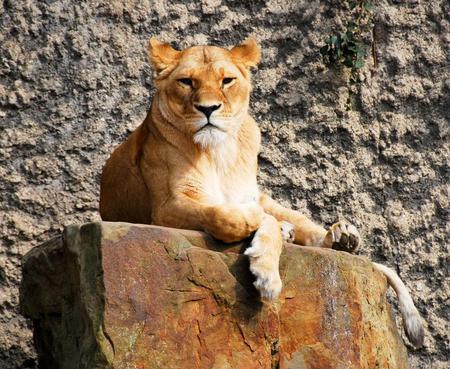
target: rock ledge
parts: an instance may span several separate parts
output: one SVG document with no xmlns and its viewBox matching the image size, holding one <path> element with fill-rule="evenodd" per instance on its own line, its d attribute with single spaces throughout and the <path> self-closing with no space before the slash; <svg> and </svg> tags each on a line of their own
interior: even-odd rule
<svg viewBox="0 0 450 369">
<path fill-rule="evenodd" d="M 252 284 L 253 278 L 248 269 L 248 258 L 237 253 L 245 244 L 223 245 L 203 233 L 151 226 L 104 222 L 67 227 L 62 237 L 55 238 L 33 249 L 25 256 L 21 289 L 21 306 L 23 314 L 33 320 L 35 343 L 38 351 L 40 367 L 48 369 L 95 368 L 135 368 L 144 369 L 167 368 L 228 368 L 269 369 L 384 368 L 407 369 L 406 351 L 391 316 L 391 310 L 385 298 L 386 280 L 365 259 L 335 251 L 286 245 L 280 266 L 284 287 L 278 302 L 272 304 L 261 302 Z"/>
</svg>

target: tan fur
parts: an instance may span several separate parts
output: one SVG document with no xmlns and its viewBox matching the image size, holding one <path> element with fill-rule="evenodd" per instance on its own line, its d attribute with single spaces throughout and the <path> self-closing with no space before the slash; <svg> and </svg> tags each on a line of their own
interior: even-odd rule
<svg viewBox="0 0 450 369">
<path fill-rule="evenodd" d="M 265 212 L 295 225 L 296 242 L 305 245 L 320 245 L 325 236 L 326 231 L 295 211 L 283 208 L 267 196 L 259 193 L 256 182 L 257 157 L 260 147 L 260 133 L 258 127 L 247 111 L 251 88 L 249 67 L 256 65 L 260 58 L 259 48 L 252 38 L 231 50 L 208 46 L 204 47 L 198 46 L 181 51 L 177 51 L 153 38 L 150 42 L 150 55 L 156 74 L 155 78 L 157 91 L 147 118 L 111 156 L 106 165 L 102 176 L 100 206 L 101 215 L 104 220 L 137 222 L 208 231 L 217 238 L 227 242 L 237 241 L 247 237 L 259 227 Z M 193 141 L 193 137 L 198 129 L 198 121 L 204 119 L 203 114 L 195 109 L 196 104 L 212 105 L 223 104 L 219 112 L 213 114 L 219 121 L 226 137 L 224 141 L 207 148 Z M 233 83 L 225 88 L 220 84 L 225 77 L 235 77 Z M 182 85 L 178 80 L 189 77 L 193 82 L 193 88 Z"/>
<path fill-rule="evenodd" d="M 257 155 L 259 150 L 260 134 L 255 122 L 247 113 L 249 95 L 251 88 L 248 71 L 244 65 L 234 59 L 236 55 L 242 58 L 242 46 L 238 53 L 215 47 L 194 47 L 181 52 L 176 52 L 168 46 L 151 40 L 151 56 L 157 73 L 156 78 L 157 92 L 146 120 L 125 142 L 116 149 L 107 163 L 102 176 L 100 210 L 103 219 L 155 224 L 189 229 L 206 230 L 219 239 L 228 242 L 236 241 L 247 237 L 259 227 L 263 214 L 262 208 L 256 204 L 258 195 L 256 183 Z M 216 146 L 206 147 L 193 143 L 193 136 L 198 129 L 198 121 L 204 120 L 203 114 L 195 110 L 193 104 L 213 104 L 217 102 L 224 104 L 219 114 L 215 114 L 227 138 Z M 229 76 L 237 78 L 232 85 L 226 88 L 221 88 L 222 79 Z M 194 88 L 182 85 L 176 80 L 189 77 L 194 80 Z M 252 56 L 257 63 L 258 53 Z"/>
<path fill-rule="evenodd" d="M 298 212 L 284 207 L 259 190 L 256 183 L 257 157 L 260 147 L 260 131 L 248 112 L 251 85 L 249 68 L 256 66 L 260 59 L 260 49 L 254 40 L 250 39 L 230 50 L 211 46 L 195 46 L 179 52 L 167 44 L 151 39 L 149 49 L 155 73 L 156 93 L 145 121 L 113 152 L 104 169 L 101 182 L 100 211 L 103 220 L 154 224 L 172 227 L 207 231 L 218 239 L 229 242 L 245 239 L 256 231 L 250 246 L 245 253 L 250 257 L 250 269 L 256 277 L 255 285 L 264 297 L 274 300 L 282 289 L 278 266 L 284 234 L 289 236 L 291 229 L 285 222 L 293 224 L 295 243 L 302 245 L 312 245 L 353 251 L 359 245 L 359 235 L 355 227 L 345 222 L 338 222 L 327 231 Z M 216 107 L 209 117 L 200 108 Z"/>
</svg>

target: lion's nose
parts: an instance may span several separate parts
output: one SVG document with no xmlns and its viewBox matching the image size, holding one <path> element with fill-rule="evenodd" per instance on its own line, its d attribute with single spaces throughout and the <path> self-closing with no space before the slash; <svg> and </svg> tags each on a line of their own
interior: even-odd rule
<svg viewBox="0 0 450 369">
<path fill-rule="evenodd" d="M 196 109 L 205 114 L 205 115 L 208 119 L 212 113 L 217 110 L 221 107 L 221 104 L 217 104 L 219 105 L 211 105 L 207 106 L 201 105 L 194 105 Z"/>
</svg>

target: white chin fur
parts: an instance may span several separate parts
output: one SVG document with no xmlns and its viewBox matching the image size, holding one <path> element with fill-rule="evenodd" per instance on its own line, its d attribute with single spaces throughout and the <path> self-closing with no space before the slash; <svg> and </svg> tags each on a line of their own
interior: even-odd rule
<svg viewBox="0 0 450 369">
<path fill-rule="evenodd" d="M 227 137 L 226 133 L 216 128 L 205 128 L 195 134 L 193 138 L 195 143 L 201 146 L 203 149 L 212 148 L 225 141 Z"/>
</svg>

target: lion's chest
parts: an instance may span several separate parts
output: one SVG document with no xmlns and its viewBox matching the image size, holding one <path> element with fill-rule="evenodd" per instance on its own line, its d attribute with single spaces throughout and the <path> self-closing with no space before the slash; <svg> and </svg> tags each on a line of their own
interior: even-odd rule
<svg viewBox="0 0 450 369">
<path fill-rule="evenodd" d="M 256 176 L 248 175 L 244 172 L 238 173 L 219 173 L 215 171 L 209 171 L 196 179 L 199 181 L 197 186 L 198 194 L 202 201 L 210 204 L 239 203 L 247 203 L 257 201 L 259 196 L 259 192 L 256 180 Z"/>
<path fill-rule="evenodd" d="M 259 196 L 259 192 L 256 179 L 257 165 L 257 148 L 247 147 L 246 149 L 235 147 L 231 144 L 227 146 L 220 146 L 213 152 L 198 159 L 194 167 L 189 172 L 192 187 L 195 187 L 196 196 L 200 201 L 210 204 L 222 204 L 227 203 L 240 204 L 258 201 Z"/>
</svg>

